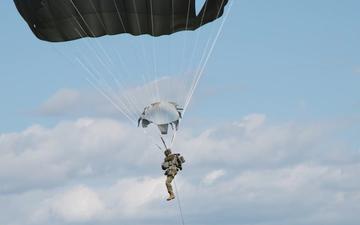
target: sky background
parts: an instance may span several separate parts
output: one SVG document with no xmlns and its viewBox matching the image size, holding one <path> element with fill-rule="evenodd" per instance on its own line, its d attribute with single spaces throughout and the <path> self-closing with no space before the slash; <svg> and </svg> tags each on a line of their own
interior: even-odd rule
<svg viewBox="0 0 360 225">
<path fill-rule="evenodd" d="M 174 148 L 183 154 L 187 161 L 177 180 L 184 216 L 186 224 L 271 225 L 307 224 L 322 225 L 328 224 L 359 225 L 360 195 L 360 90 L 360 30 L 359 1 L 311 0 L 295 1 L 276 0 L 272 1 L 240 1 L 235 1 L 210 60 L 181 126 Z M 142 133 L 120 114 L 89 85 L 82 75 L 85 71 L 79 66 L 73 65 L 57 50 L 62 48 L 36 39 L 18 13 L 12 1 L 0 1 L 0 18 L 2 29 L 0 40 L 0 209 L 0 223 L 6 225 L 55 224 L 169 224 L 181 224 L 176 201 L 167 203 L 163 176 L 159 166 L 163 156 Z M 100 39 L 104 44 L 115 45 L 123 54 L 132 50 L 128 44 L 132 37 L 107 37 Z M 174 64 L 168 67 L 175 71 L 178 65 Z M 181 51 L 181 44 L 172 49 Z M 205 36 L 208 28 L 201 30 Z"/>
</svg>

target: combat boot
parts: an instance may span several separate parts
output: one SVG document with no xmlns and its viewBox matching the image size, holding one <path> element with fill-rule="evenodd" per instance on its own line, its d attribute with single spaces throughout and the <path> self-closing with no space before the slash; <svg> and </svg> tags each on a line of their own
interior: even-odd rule
<svg viewBox="0 0 360 225">
<path fill-rule="evenodd" d="M 175 197 L 174 193 L 170 192 L 172 193 L 168 193 L 170 194 L 168 198 L 167 197 L 167 201 L 169 201 L 175 198 Z"/>
</svg>

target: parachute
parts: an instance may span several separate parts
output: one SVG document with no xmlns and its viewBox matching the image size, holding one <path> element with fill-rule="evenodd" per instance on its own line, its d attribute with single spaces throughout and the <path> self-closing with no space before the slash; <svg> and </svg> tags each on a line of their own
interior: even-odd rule
<svg viewBox="0 0 360 225">
<path fill-rule="evenodd" d="M 64 56 L 85 71 L 85 78 L 96 91 L 105 98 L 120 112 L 133 123 L 149 130 L 151 123 L 163 141 L 165 136 L 169 137 L 170 127 L 172 132 L 171 145 L 180 122 L 187 108 L 221 32 L 225 19 L 221 21 L 220 25 L 211 31 L 206 25 L 214 24 L 224 13 L 229 0 L 13 0 L 19 12 L 37 38 L 44 41 L 57 43 L 51 45 Z"/>
<path fill-rule="evenodd" d="M 195 0 L 14 0 L 18 10 L 29 26 L 32 31 L 39 39 L 52 42 L 57 42 L 68 41 L 85 37 L 95 37 L 125 33 L 136 35 L 148 34 L 154 36 L 168 35 L 179 31 L 188 30 L 194 30 L 218 18 L 223 14 L 224 8 L 229 0 L 207 0 L 205 4 L 198 15 L 196 15 L 195 4 Z"/>
<path fill-rule="evenodd" d="M 141 123 L 143 128 L 145 128 L 151 123 L 153 123 L 157 125 L 162 135 L 163 134 L 167 134 L 168 132 L 168 126 L 170 125 L 173 129 L 177 130 L 180 118 L 182 118 L 181 112 L 183 109 L 179 107 L 176 103 L 172 102 L 156 102 L 145 108 L 141 116 L 138 120 L 138 125 L 139 127 L 141 121 Z"/>
</svg>

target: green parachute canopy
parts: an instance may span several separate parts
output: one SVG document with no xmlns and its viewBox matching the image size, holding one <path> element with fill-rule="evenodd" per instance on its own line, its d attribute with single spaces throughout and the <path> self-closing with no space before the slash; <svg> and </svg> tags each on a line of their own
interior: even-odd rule
<svg viewBox="0 0 360 225">
<path fill-rule="evenodd" d="M 229 0 L 207 0 L 198 14 L 196 14 L 196 0 L 14 0 L 18 10 L 33 32 L 39 39 L 52 42 L 59 42 L 68 41 L 85 37 L 95 37 L 125 33 L 136 35 L 147 34 L 153 36 L 157 36 L 166 35 L 185 30 L 194 30 L 222 16 L 225 6 Z"/>
</svg>

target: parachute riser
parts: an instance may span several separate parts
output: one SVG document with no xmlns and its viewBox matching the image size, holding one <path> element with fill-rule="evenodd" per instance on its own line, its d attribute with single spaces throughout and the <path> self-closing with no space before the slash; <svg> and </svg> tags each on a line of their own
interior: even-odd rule
<svg viewBox="0 0 360 225">
<path fill-rule="evenodd" d="M 162 136 L 160 136 L 161 140 L 164 145 L 165 149 L 169 149 L 168 148 Z"/>
</svg>

